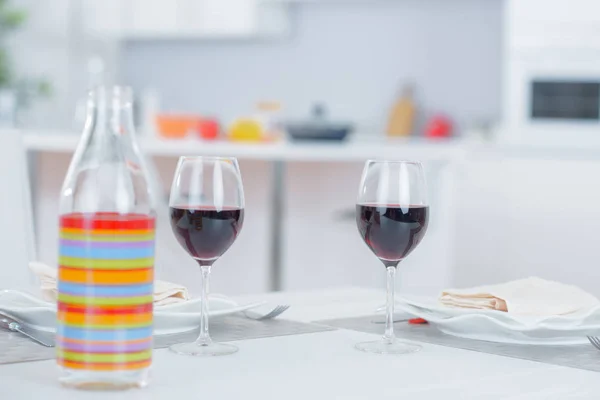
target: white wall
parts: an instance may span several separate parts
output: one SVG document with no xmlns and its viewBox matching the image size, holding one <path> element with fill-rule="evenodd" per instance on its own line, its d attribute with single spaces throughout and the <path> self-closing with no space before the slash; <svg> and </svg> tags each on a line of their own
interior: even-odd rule
<svg viewBox="0 0 600 400">
<path fill-rule="evenodd" d="M 496 119 L 500 116 L 502 11 L 502 0 L 396 0 L 398 1 L 328 2 L 295 6 L 292 13 L 294 32 L 290 38 L 272 41 L 134 41 L 127 43 L 123 50 L 122 78 L 137 88 L 155 87 L 162 95 L 166 110 L 208 113 L 229 119 L 252 112 L 255 102 L 266 98 L 282 101 L 287 115 L 294 117 L 306 117 L 313 102 L 325 102 L 334 118 L 348 119 L 374 129 L 370 132 L 379 132 L 387 119 L 388 112 L 401 84 L 411 81 L 415 82 L 418 102 L 423 108 L 422 118 L 432 112 L 446 112 L 460 123 L 470 123 L 482 119 Z"/>
<path fill-rule="evenodd" d="M 25 154 L 21 143 L 20 132 L 9 130 L 3 130 L 0 134 L 0 171 L 4 172 L 0 176 L 0 185 L 5 189 L 5 193 L 0 198 L 0 219 L 3 228 L 0 232 L 0 252 L 2 256 L 2 264 L 0 264 L 0 288 L 33 289 L 34 281 L 32 276 L 27 269 L 27 264 L 35 255 L 35 247 L 32 224 L 33 220 L 30 187 L 25 185 L 27 175 Z"/>
<path fill-rule="evenodd" d="M 301 6 L 296 13 L 296 32 L 290 42 L 128 43 L 125 50 L 122 77 L 137 87 L 155 86 L 163 92 L 166 104 L 171 108 L 218 112 L 228 116 L 248 110 L 260 97 L 282 98 L 291 114 L 301 115 L 313 100 L 327 101 L 336 115 L 376 124 L 383 118 L 400 79 L 413 76 L 419 79 L 421 99 L 432 108 L 448 110 L 463 120 L 500 114 L 500 2 L 493 0 L 407 0 L 363 5 Z M 421 264 L 419 271 L 408 263 L 404 284 L 415 290 L 433 289 L 446 282 L 459 286 L 495 282 L 532 275 L 578 284 L 600 296 L 600 275 L 596 271 L 597 228 L 600 224 L 600 191 L 596 186 L 600 163 L 592 162 L 487 158 L 470 160 L 459 169 L 454 228 L 454 251 L 447 254 L 454 262 L 454 275 L 442 276 L 438 265 Z M 355 257 L 353 270 L 334 257 L 349 245 L 359 254 L 362 244 L 351 222 L 335 222 L 333 212 L 353 199 L 359 165 L 346 165 L 344 170 L 329 169 L 331 177 L 339 177 L 340 189 L 328 187 L 325 178 L 311 181 L 310 173 L 328 166 L 290 166 L 289 206 L 296 211 L 286 215 L 286 223 L 293 225 L 285 242 L 296 248 L 288 254 L 302 267 L 286 277 L 289 287 L 301 288 L 348 284 L 379 285 L 376 260 L 366 250 Z M 253 163 L 245 166 L 248 192 L 252 181 L 259 190 L 247 197 L 253 208 L 240 239 L 215 270 L 214 289 L 230 293 L 266 290 L 267 236 L 268 193 L 260 187 L 268 170 L 265 164 Z M 63 28 L 60 6 L 67 6 L 68 0 L 52 1 L 52 5 L 32 0 L 18 0 L 41 11 L 30 24 L 39 27 L 16 38 L 23 46 L 17 53 L 21 72 L 42 73 L 57 77 L 55 105 L 47 111 L 49 125 L 62 122 L 73 114 L 69 110 L 69 70 L 82 62 L 62 63 L 63 54 L 72 54 L 62 43 L 66 33 L 50 34 L 58 26 Z M 39 168 L 48 173 L 36 189 L 49 193 L 42 208 L 38 209 L 40 258 L 52 264 L 56 257 L 56 198 L 69 158 L 42 159 Z M 327 240 L 309 220 L 310 208 L 298 213 L 298 208 L 310 206 L 319 191 L 324 191 L 328 209 L 317 209 L 312 217 L 332 226 L 328 232 L 340 240 L 326 257 Z M 195 283 L 194 266 L 178 248 L 177 259 L 166 273 L 168 278 Z M 159 161 L 166 182 L 170 182 L 173 159 Z M 426 260 L 426 253 L 441 251 L 425 244 L 414 255 Z M 272 68 L 262 67 L 266 61 Z"/>
<path fill-rule="evenodd" d="M 599 162 L 513 159 L 476 160 L 464 166 L 460 182 L 458 209 L 456 223 L 456 238 L 455 284 L 462 286 L 475 284 L 499 282 L 533 275 L 579 285 L 600 297 L 600 275 L 598 271 L 598 233 L 600 225 L 600 191 L 597 184 L 600 168 Z"/>
<path fill-rule="evenodd" d="M 28 109 L 23 109 L 21 117 L 23 126 L 47 129 L 70 129 L 78 133 L 80 122 L 75 121 L 76 104 L 79 99 L 85 99 L 89 84 L 87 73 L 88 60 L 97 54 L 104 58 L 106 65 L 106 79 L 113 82 L 119 68 L 119 48 L 114 41 L 97 40 L 88 36 L 83 27 L 81 0 L 54 0 L 50 1 L 28 0 L 11 0 L 10 4 L 28 11 L 28 17 L 23 27 L 8 37 L 7 44 L 14 63 L 14 71 L 17 78 L 45 79 L 52 85 L 52 94 L 50 98 L 36 99 Z"/>
<path fill-rule="evenodd" d="M 328 104 L 333 117 L 349 119 L 374 130 L 383 127 L 392 102 L 402 84 L 411 81 L 416 83 L 418 100 L 423 110 L 422 119 L 433 112 L 446 112 L 462 124 L 498 118 L 500 114 L 500 70 L 502 27 L 502 0 L 409 0 L 292 5 L 293 35 L 279 40 L 135 41 L 125 43 L 121 50 L 113 40 L 99 40 L 86 34 L 81 0 L 55 0 L 48 2 L 33 0 L 11 0 L 12 4 L 29 10 L 29 18 L 26 26 L 10 38 L 9 43 L 18 76 L 45 77 L 53 84 L 53 98 L 36 102 L 25 115 L 25 125 L 46 128 L 74 128 L 75 101 L 84 96 L 88 84 L 86 74 L 87 60 L 97 53 L 106 59 L 108 70 L 106 79 L 132 85 L 137 89 L 154 87 L 161 91 L 166 109 L 210 113 L 229 119 L 252 111 L 256 101 L 267 98 L 281 100 L 289 117 L 305 117 L 313 103 L 319 101 Z"/>
</svg>

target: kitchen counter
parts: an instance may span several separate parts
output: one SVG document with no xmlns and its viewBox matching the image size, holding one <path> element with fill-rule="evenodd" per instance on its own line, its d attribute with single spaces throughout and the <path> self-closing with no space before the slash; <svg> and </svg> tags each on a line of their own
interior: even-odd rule
<svg viewBox="0 0 600 400">
<path fill-rule="evenodd" d="M 362 161 L 371 158 L 411 159 L 425 161 L 440 161 L 462 156 L 465 148 L 463 142 L 455 139 L 432 141 L 423 139 L 351 140 L 344 142 L 310 142 L 302 143 L 292 142 L 252 143 L 217 141 L 203 141 L 190 139 L 178 140 L 167 140 L 141 136 L 140 145 L 146 154 L 154 156 L 207 155 L 225 155 L 248 159 L 278 161 Z M 24 136 L 24 145 L 29 151 L 50 152 L 70 152 L 74 150 L 79 139 L 79 135 L 56 132 L 26 132 Z"/>
<path fill-rule="evenodd" d="M 192 140 L 163 140 L 142 135 L 139 145 L 148 157 L 149 166 L 158 188 L 164 190 L 163 202 L 167 195 L 168 185 L 160 182 L 170 182 L 177 157 L 181 155 L 203 155 L 236 156 L 243 165 L 249 220 L 245 227 L 246 233 L 222 262 L 234 268 L 252 258 L 254 283 L 234 284 L 233 271 L 216 277 L 215 286 L 226 292 L 296 289 L 328 286 L 335 284 L 379 284 L 383 276 L 365 279 L 367 269 L 362 265 L 374 261 L 366 248 L 352 245 L 358 240 L 352 218 L 344 217 L 354 208 L 355 194 L 364 161 L 371 158 L 384 159 L 410 159 L 424 161 L 432 189 L 432 203 L 445 205 L 438 213 L 428 235 L 428 241 L 437 248 L 435 252 L 423 250 L 421 262 L 416 256 L 411 262 L 437 265 L 436 279 L 428 281 L 433 286 L 444 285 L 449 269 L 446 250 L 451 242 L 447 237 L 445 215 L 451 211 L 450 202 L 444 199 L 451 195 L 448 185 L 439 185 L 447 179 L 438 176 L 442 168 L 463 157 L 467 146 L 460 140 L 427 141 L 423 139 L 361 140 L 360 136 L 344 142 L 309 142 L 245 143 Z M 67 132 L 25 131 L 23 141 L 32 161 L 32 189 L 34 193 L 35 222 L 39 254 L 42 260 L 51 263 L 55 259 L 57 192 L 65 173 L 68 161 L 80 137 Z M 176 281 L 194 279 L 193 270 L 166 267 L 174 263 L 184 265 L 190 261 L 174 241 L 168 226 L 157 234 L 161 237 L 157 252 L 157 263 L 167 275 L 163 279 Z M 312 253 L 319 253 L 319 260 L 305 260 Z M 166 210 L 166 203 L 158 206 L 158 210 Z M 312 279 L 319 270 L 319 280 Z"/>
<path fill-rule="evenodd" d="M 276 287 L 288 290 L 304 290 L 343 285 L 384 286 L 384 274 L 370 273 L 380 266 L 357 234 L 353 214 L 357 189 L 364 160 L 370 157 L 423 158 L 429 184 L 432 213 L 431 225 L 424 241 L 406 261 L 402 281 L 407 292 L 428 294 L 446 286 L 472 286 L 491 279 L 501 281 L 536 275 L 572 282 L 596 294 L 599 283 L 593 278 L 594 234 L 600 221 L 597 211 L 600 193 L 591 183 L 600 173 L 600 146 L 573 140 L 568 146 L 546 143 L 542 145 L 487 144 L 455 141 L 427 142 L 417 140 L 362 143 L 356 140 L 345 143 L 284 143 L 256 144 L 189 141 L 163 141 L 146 137 L 141 140 L 163 183 L 163 202 L 167 197 L 178 154 L 229 154 L 238 156 L 243 173 L 248 218 L 243 231 L 233 247 L 220 261 L 211 283 L 215 290 L 231 295 L 271 290 Z M 56 263 L 58 234 L 56 223 L 59 193 L 77 137 L 66 132 L 25 131 L 23 137 L 30 156 L 36 239 L 39 259 L 49 264 Z M 163 205 L 160 218 L 157 272 L 164 280 L 197 283 L 198 277 L 192 261 L 175 240 L 166 221 L 168 210 Z M 575 204 L 587 217 L 577 222 L 578 235 L 565 237 L 563 227 L 572 226 L 572 213 L 561 212 L 565 205 Z"/>
<path fill-rule="evenodd" d="M 140 145 L 145 153 L 152 156 L 177 157 L 181 155 L 227 155 L 249 160 L 327 162 L 343 162 L 364 161 L 371 158 L 386 159 L 407 159 L 428 162 L 452 161 L 467 158 L 483 158 L 496 157 L 531 159 L 546 159 L 570 161 L 600 161 L 600 143 L 596 144 L 574 142 L 562 144 L 552 142 L 535 144 L 531 143 L 497 143 L 469 141 L 458 138 L 434 140 L 419 138 L 393 139 L 374 137 L 367 139 L 366 134 L 341 142 L 279 142 L 263 143 L 216 141 L 203 141 L 195 139 L 169 140 L 147 136 L 143 136 L 139 139 Z M 34 152 L 69 153 L 75 150 L 80 136 L 72 133 L 61 131 L 40 131 L 33 130 L 23 132 L 23 142 L 27 150 Z"/>
<path fill-rule="evenodd" d="M 373 260 L 359 241 L 351 218 L 356 190 L 364 161 L 369 158 L 412 159 L 424 161 L 431 191 L 431 206 L 437 210 L 425 242 L 408 263 L 416 265 L 411 269 L 421 274 L 421 266 L 435 266 L 435 271 L 422 281 L 428 283 L 413 289 L 432 291 L 449 284 L 453 278 L 453 252 L 456 227 L 452 219 L 459 202 L 455 201 L 457 172 L 462 171 L 474 162 L 486 169 L 488 164 L 507 158 L 528 159 L 600 160 L 600 152 L 594 147 L 520 146 L 476 143 L 457 139 L 433 141 L 421 139 L 366 140 L 358 134 L 348 141 L 340 143 L 314 142 L 244 143 L 191 140 L 164 140 L 142 135 L 140 143 L 159 179 L 166 198 L 177 156 L 183 155 L 228 155 L 238 157 L 243 164 L 249 222 L 241 239 L 223 261 L 229 272 L 216 275 L 214 286 L 228 293 L 285 289 L 302 289 L 340 284 L 363 284 L 369 286 L 383 284 L 382 279 L 371 279 L 364 271 Z M 35 221 L 39 258 L 48 263 L 54 263 L 57 234 L 55 227 L 58 192 L 70 158 L 80 137 L 68 132 L 26 131 L 23 136 L 24 144 L 32 159 L 32 189 L 34 193 Z M 161 231 L 158 259 L 167 280 L 195 279 L 192 270 L 171 267 L 173 259 L 178 258 L 175 264 L 188 265 L 189 259 L 174 241 L 168 226 Z M 252 258 L 252 274 L 244 281 L 233 279 L 236 266 L 244 264 Z M 499 178 L 481 176 L 484 181 Z M 477 191 L 472 198 L 483 195 Z M 313 259 L 313 254 L 319 254 L 318 260 Z M 409 279 L 417 283 L 421 279 Z M 503 197 L 495 196 L 492 201 Z M 501 190 L 496 187 L 489 191 Z"/>
</svg>

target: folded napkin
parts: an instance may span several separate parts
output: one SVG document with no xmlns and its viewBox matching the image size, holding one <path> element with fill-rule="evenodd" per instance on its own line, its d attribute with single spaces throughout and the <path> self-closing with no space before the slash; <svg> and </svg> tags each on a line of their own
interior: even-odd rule
<svg viewBox="0 0 600 400">
<path fill-rule="evenodd" d="M 536 277 L 531 277 L 525 279 L 517 280 L 495 285 L 491 285 L 462 289 L 449 289 L 442 292 L 438 301 L 447 306 L 465 308 L 498 310 L 517 315 L 533 315 L 540 316 L 563 315 L 594 307 L 600 304 L 599 299 L 577 287 L 546 280 Z"/>
<path fill-rule="evenodd" d="M 187 301 L 190 297 L 186 287 L 166 281 L 155 280 L 154 285 L 154 306 L 160 306 Z M 57 269 L 39 262 L 30 262 L 29 267 L 39 279 L 41 283 L 41 290 L 43 298 L 48 301 L 56 301 L 58 296 L 57 283 Z"/>
</svg>

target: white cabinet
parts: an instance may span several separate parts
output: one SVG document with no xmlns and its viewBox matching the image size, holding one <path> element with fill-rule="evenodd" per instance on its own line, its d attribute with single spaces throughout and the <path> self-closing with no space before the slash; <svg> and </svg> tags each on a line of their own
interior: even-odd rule
<svg viewBox="0 0 600 400">
<path fill-rule="evenodd" d="M 284 259 L 283 290 L 308 290 L 339 286 L 380 286 L 384 276 L 381 264 L 362 241 L 358 233 L 354 217 L 355 201 L 363 165 L 359 163 L 287 163 L 286 179 L 283 251 Z"/>
<path fill-rule="evenodd" d="M 136 35 L 148 35 L 160 33 L 165 34 L 172 34 L 178 31 L 178 13 L 179 9 L 178 5 L 179 1 L 151 0 L 130 0 L 123 2 L 129 6 L 123 11 L 129 15 L 128 22 L 123 29 L 123 36 Z"/>
<path fill-rule="evenodd" d="M 186 24 L 192 29 L 192 33 L 197 32 L 202 35 L 251 35 L 255 32 L 258 25 L 257 16 L 257 7 L 256 0 L 221 0 L 215 1 L 179 0 L 180 4 L 184 12 L 190 11 L 194 14 L 191 21 Z"/>
<path fill-rule="evenodd" d="M 253 0 L 129 0 L 130 4 L 131 24 L 125 28 L 124 36 L 134 38 L 157 38 L 198 37 L 248 35 L 253 34 L 257 25 L 256 16 L 257 3 Z"/>
<path fill-rule="evenodd" d="M 214 38 L 242 38 L 256 36 L 282 35 L 287 33 L 289 28 L 286 4 L 268 3 L 259 0 L 84 0 L 83 14 L 84 26 L 89 35 L 122 39 L 191 39 Z"/>
<path fill-rule="evenodd" d="M 355 203 L 364 162 L 308 163 L 287 163 L 283 249 L 283 289 L 300 291 L 343 286 L 354 286 L 383 288 L 385 284 L 385 269 L 380 261 L 372 254 L 359 235 L 355 220 Z M 449 166 L 425 164 L 430 186 L 432 214 L 428 231 L 423 241 L 399 267 L 398 282 L 404 293 L 435 295 L 442 289 L 451 285 L 453 260 L 451 234 L 455 226 L 452 221 L 453 207 L 450 194 L 452 181 L 441 171 Z"/>
<path fill-rule="evenodd" d="M 92 37 L 116 37 L 122 34 L 126 23 L 126 9 L 125 4 L 129 1 L 117 0 L 82 0 L 80 7 L 71 11 L 76 13 L 75 18 L 80 16 L 76 14 L 81 14 L 82 25 L 82 30 L 88 35 Z"/>
<path fill-rule="evenodd" d="M 269 175 L 269 165 L 265 162 L 241 160 L 240 165 L 243 175 L 245 189 L 246 211 L 244 224 L 241 234 L 232 247 L 215 263 L 211 280 L 211 290 L 216 293 L 232 295 L 264 292 L 268 290 L 269 234 L 269 215 L 270 209 L 268 185 L 264 185 L 264 177 Z M 51 153 L 37 153 L 35 180 L 32 184 L 35 192 L 35 225 L 39 260 L 50 265 L 56 265 L 58 246 L 58 228 L 57 224 L 59 191 L 72 154 L 61 154 Z M 200 271 L 197 265 L 174 239 L 168 220 L 168 208 L 157 206 L 156 256 L 155 263 L 157 279 L 185 284 L 194 295 L 200 292 Z M 173 176 L 177 161 L 177 157 L 154 157 L 157 171 L 164 186 L 164 193 L 166 197 Z M 16 251 L 25 244 L 20 231 L 14 230 L 14 238 L 4 239 Z M 13 276 L 9 281 L 16 284 L 26 280 L 27 274 L 24 268 L 23 274 Z M 25 204 L 19 196 L 9 196 L 4 200 L 16 204 Z M 5 211 L 20 208 L 16 206 L 0 209 Z M 11 157 L 5 159 L 5 164 L 14 163 Z M 0 280 L 4 278 L 0 265 Z M 15 229 L 22 228 L 23 224 L 17 224 Z M 17 265 L 16 260 L 9 265 Z"/>
<path fill-rule="evenodd" d="M 506 21 L 507 43 L 510 48 L 541 48 L 554 47 L 577 48 L 600 48 L 600 2 L 596 0 L 507 0 L 506 5 Z"/>
</svg>

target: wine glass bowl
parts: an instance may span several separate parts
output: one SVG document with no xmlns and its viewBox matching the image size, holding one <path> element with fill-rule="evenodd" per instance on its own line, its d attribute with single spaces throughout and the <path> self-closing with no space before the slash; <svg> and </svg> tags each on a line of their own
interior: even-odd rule
<svg viewBox="0 0 600 400">
<path fill-rule="evenodd" d="M 201 206 L 174 205 L 170 209 L 170 222 L 176 238 L 182 247 L 196 260 L 202 265 L 210 265 L 222 255 L 234 242 L 243 225 L 244 209 L 230 207 L 219 210 Z"/>
<path fill-rule="evenodd" d="M 371 250 L 386 266 L 395 266 L 413 251 L 420 242 L 427 230 L 429 207 L 421 205 L 411 205 L 405 206 L 394 204 L 360 204 L 356 206 L 357 224 L 360 235 Z"/>
<path fill-rule="evenodd" d="M 231 354 L 237 351 L 237 347 L 227 344 L 214 343 L 210 338 L 208 320 L 208 282 L 213 263 L 229 249 L 236 239 L 242 227 L 244 218 L 244 198 L 242 182 L 238 164 L 234 157 L 180 157 L 172 186 L 169 204 L 170 223 L 175 237 L 184 250 L 199 264 L 202 273 L 201 318 L 200 335 L 195 342 L 172 345 L 170 349 L 176 353 L 197 356 L 210 356 Z"/>
<path fill-rule="evenodd" d="M 423 238 L 427 230 L 429 217 L 429 207 L 427 201 L 425 180 L 422 166 L 419 162 L 403 161 L 367 161 L 363 170 L 356 207 L 356 220 L 359 233 L 368 247 L 382 262 L 386 268 L 387 274 L 386 329 L 382 340 L 360 343 L 356 345 L 357 349 L 364 351 L 385 354 L 403 354 L 418 351 L 420 346 L 400 341 L 394 335 L 393 327 L 395 274 L 398 264 L 416 248 Z"/>
</svg>

